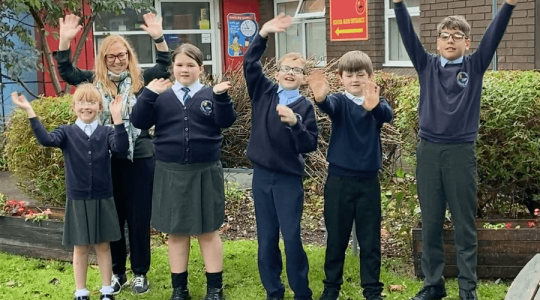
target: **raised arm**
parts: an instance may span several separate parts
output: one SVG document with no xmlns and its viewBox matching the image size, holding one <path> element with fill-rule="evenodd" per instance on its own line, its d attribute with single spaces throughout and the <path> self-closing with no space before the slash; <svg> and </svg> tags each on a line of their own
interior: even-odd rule
<svg viewBox="0 0 540 300">
<path fill-rule="evenodd" d="M 232 87 L 229 81 L 225 81 L 218 84 L 213 88 L 213 101 L 215 105 L 214 118 L 215 124 L 221 128 L 228 128 L 233 124 L 236 119 L 236 113 L 235 113 L 231 99 L 227 93 L 228 89 Z"/>
<path fill-rule="evenodd" d="M 142 16 L 146 24 L 140 26 L 142 29 L 146 31 L 151 38 L 155 41 L 157 50 L 161 52 L 165 52 L 169 51 L 168 46 L 163 36 L 162 29 L 162 17 L 156 17 L 156 15 L 152 13 L 148 13 Z"/>
<path fill-rule="evenodd" d="M 314 70 L 308 79 L 309 86 L 313 92 L 314 96 L 314 101 L 322 111 L 326 113 L 332 117 L 334 114 L 336 108 L 335 103 L 331 98 L 327 96 L 329 92 L 329 85 L 328 81 L 325 76 L 324 71 L 318 70 Z"/>
<path fill-rule="evenodd" d="M 414 30 L 413 24 L 408 11 L 404 3 L 400 0 L 393 0 L 395 6 L 394 10 L 400 34 L 401 34 L 403 44 L 416 70 L 419 71 L 426 66 L 427 58 L 428 55 L 421 43 L 419 39 Z"/>
<path fill-rule="evenodd" d="M 156 65 L 153 67 L 145 70 L 143 76 L 145 85 L 149 84 L 153 79 L 168 78 L 170 77 L 169 69 L 172 63 L 171 60 L 171 56 L 169 49 L 162 32 L 162 18 L 158 18 L 154 13 L 148 13 L 143 16 L 145 24 L 140 27 L 147 32 L 154 41 L 158 52 L 157 55 Z"/>
<path fill-rule="evenodd" d="M 31 126 L 35 136 L 39 143 L 44 146 L 61 147 L 65 139 L 65 132 L 62 126 L 58 127 L 50 133 L 48 133 L 44 126 L 39 120 L 36 115 L 31 105 L 27 100 L 24 95 L 20 95 L 16 91 L 11 94 L 12 99 L 12 103 L 16 105 L 27 113 L 29 117 Z"/>
<path fill-rule="evenodd" d="M 246 79 L 248 91 L 252 101 L 259 100 L 253 98 L 253 95 L 257 93 L 258 90 L 265 89 L 273 84 L 264 74 L 260 60 L 267 46 L 267 38 L 270 33 L 284 32 L 292 23 L 292 18 L 282 13 L 273 19 L 264 24 L 254 39 L 248 50 L 246 52 L 244 56 L 243 69 L 244 67 L 244 75 Z"/>
<path fill-rule="evenodd" d="M 480 72 L 485 72 L 489 66 L 495 52 L 503 36 L 508 24 L 517 0 L 507 0 L 499 12 L 492 21 L 488 27 L 475 53 L 471 57 L 479 68 Z"/>
<path fill-rule="evenodd" d="M 77 85 L 84 82 L 92 82 L 94 75 L 91 71 L 81 70 L 73 65 L 71 59 L 70 44 L 74 37 L 79 33 L 83 26 L 79 24 L 80 20 L 78 16 L 70 14 L 65 16 L 65 18 L 59 18 L 60 33 L 59 50 L 56 56 L 58 70 L 61 78 L 68 83 L 72 85 Z"/>
<path fill-rule="evenodd" d="M 391 121 L 393 117 L 391 108 L 383 97 L 380 97 L 380 87 L 373 82 L 370 81 L 365 84 L 364 89 L 364 95 L 365 97 L 362 105 L 366 111 L 370 111 L 377 122 L 381 125 Z"/>
</svg>

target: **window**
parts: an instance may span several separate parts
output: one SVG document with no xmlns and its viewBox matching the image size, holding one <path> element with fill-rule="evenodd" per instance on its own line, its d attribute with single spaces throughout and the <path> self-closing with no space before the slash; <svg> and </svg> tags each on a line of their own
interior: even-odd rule
<svg viewBox="0 0 540 300">
<path fill-rule="evenodd" d="M 402 39 L 398 29 L 394 11 L 394 4 L 392 0 L 385 0 L 385 62 L 384 66 L 412 67 L 412 64 L 408 55 L 403 45 Z M 415 30 L 417 34 L 420 32 L 420 8 L 419 10 L 420 0 L 404 0 L 404 2 L 407 6 Z"/>
<path fill-rule="evenodd" d="M 157 14 L 163 18 L 163 33 L 168 46 L 172 50 L 182 43 L 190 43 L 196 46 L 203 52 L 204 60 L 204 66 L 206 74 L 215 74 L 220 72 L 220 58 L 216 51 L 219 49 L 218 40 L 220 36 L 216 26 L 217 22 L 214 7 L 214 0 L 155 0 Z M 110 13 L 100 13 L 96 19 L 94 32 L 97 52 L 104 38 L 111 33 L 122 35 L 129 40 L 138 56 L 141 68 L 154 67 L 156 52 L 155 45 L 147 33 L 139 27 L 144 23 L 143 16 L 146 12 L 138 13 L 131 9 L 126 9 L 124 14 L 118 16 Z"/>
<path fill-rule="evenodd" d="M 126 38 L 131 44 L 138 56 L 140 65 L 142 67 L 150 67 L 154 65 L 155 59 L 155 48 L 151 39 L 145 31 L 139 27 L 144 24 L 143 15 L 148 12 L 144 11 L 139 13 L 132 9 L 126 8 L 124 14 L 118 15 L 104 12 L 97 15 L 94 25 L 94 37 L 96 48 L 96 54 L 97 54 L 103 40 L 111 33 L 120 35 Z"/>
<path fill-rule="evenodd" d="M 326 65 L 326 39 L 325 0 L 304 0 L 300 1 L 284 0 L 275 0 L 275 15 L 283 12 L 293 17 L 293 24 L 288 28 L 286 32 L 277 34 L 276 51 L 278 58 L 289 52 L 299 52 L 308 58 L 312 58 L 319 62 L 320 67 Z"/>
</svg>

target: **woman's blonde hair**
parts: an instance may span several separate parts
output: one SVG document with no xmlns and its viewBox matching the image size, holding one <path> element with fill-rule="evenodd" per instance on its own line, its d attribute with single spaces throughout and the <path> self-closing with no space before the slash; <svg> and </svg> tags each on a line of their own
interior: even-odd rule
<svg viewBox="0 0 540 300">
<path fill-rule="evenodd" d="M 94 101 L 99 103 L 100 110 L 103 108 L 102 97 L 101 93 L 99 91 L 96 87 L 95 85 L 88 83 L 84 84 L 81 84 L 76 87 L 76 90 L 72 98 L 72 105 L 74 106 L 77 101 L 86 102 Z"/>
<path fill-rule="evenodd" d="M 117 96 L 117 87 L 108 77 L 108 70 L 105 57 L 113 44 L 118 43 L 127 48 L 128 55 L 128 68 L 132 79 L 132 84 L 131 89 L 134 94 L 138 93 L 140 89 L 144 86 L 141 73 L 141 70 L 138 65 L 138 59 L 136 54 L 128 41 L 124 38 L 118 35 L 112 34 L 105 38 L 102 43 L 95 63 L 95 83 L 100 82 L 104 85 L 104 88 L 110 92 L 112 96 Z"/>
</svg>

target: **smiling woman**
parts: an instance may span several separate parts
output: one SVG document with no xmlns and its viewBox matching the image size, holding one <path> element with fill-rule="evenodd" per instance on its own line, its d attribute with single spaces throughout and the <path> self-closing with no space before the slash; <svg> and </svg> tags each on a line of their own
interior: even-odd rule
<svg viewBox="0 0 540 300">
<path fill-rule="evenodd" d="M 60 76 L 69 84 L 75 85 L 85 82 L 92 82 L 98 87 L 103 104 L 98 119 L 101 125 L 112 127 L 110 104 L 118 96 L 121 102 L 121 116 L 128 135 L 129 147 L 126 152 L 113 154 L 111 161 L 112 180 L 115 206 L 118 213 L 121 236 L 119 241 L 111 243 L 111 250 L 113 266 L 113 282 L 114 294 L 118 293 L 126 282 L 126 259 L 127 255 L 124 226 L 128 225 L 132 268 L 135 278 L 132 288 L 135 293 L 147 292 L 148 284 L 146 277 L 150 264 L 150 219 L 154 164 L 152 139 L 147 130 L 138 129 L 129 121 L 129 115 L 136 102 L 136 97 L 145 85 L 156 78 L 169 78 L 168 68 L 171 62 L 167 44 L 162 34 L 162 20 L 151 13 L 143 15 L 144 23 L 140 26 L 155 42 L 158 55 L 155 66 L 142 71 L 139 66 L 139 58 L 126 38 L 115 34 L 107 36 L 101 42 L 96 59 L 94 71 L 81 70 L 73 66 L 70 56 L 69 44 L 82 28 L 79 24 L 80 17 L 69 15 L 60 20 L 60 40 L 57 58 Z M 87 113 L 92 112 L 92 106 L 76 106 L 76 110 Z M 144 57 L 145 62 L 150 58 Z M 79 118 L 85 117 L 82 113 Z"/>
</svg>

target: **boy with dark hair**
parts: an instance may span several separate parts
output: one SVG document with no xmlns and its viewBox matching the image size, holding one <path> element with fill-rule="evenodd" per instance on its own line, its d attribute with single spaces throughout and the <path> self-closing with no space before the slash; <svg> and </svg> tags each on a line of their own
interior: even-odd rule
<svg viewBox="0 0 540 300">
<path fill-rule="evenodd" d="M 479 124 L 480 100 L 484 75 L 504 33 L 517 0 L 507 0 L 488 28 L 476 52 L 471 55 L 463 56 L 470 46 L 470 26 L 464 18 L 459 16 L 451 16 L 444 19 L 437 27 L 438 33 L 437 46 L 440 56 L 426 53 L 415 32 L 408 12 L 401 0 L 394 0 L 397 23 L 406 49 L 419 77 L 420 87 L 419 117 L 420 121 L 419 141 L 417 149 L 417 178 L 419 198 L 422 211 L 422 234 L 423 244 L 421 264 L 425 278 L 424 287 L 412 300 L 440 299 L 446 296 L 443 273 L 445 259 L 442 238 L 442 232 L 447 202 L 451 212 L 455 230 L 455 243 L 457 250 L 459 293 L 461 299 L 477 299 L 476 289 L 477 241 L 475 219 L 477 207 L 476 188 L 476 166 L 475 145 Z"/>
<path fill-rule="evenodd" d="M 382 300 L 381 293 L 384 285 L 380 282 L 381 255 L 380 240 L 381 209 L 380 186 L 377 173 L 382 166 L 382 152 L 380 134 L 383 124 L 392 120 L 392 110 L 384 98 L 379 96 L 381 90 L 371 80 L 373 76 L 372 62 L 368 55 L 360 51 L 350 51 L 341 57 L 338 64 L 338 72 L 346 92 L 328 95 L 329 85 L 322 72 L 315 73 L 310 77 L 309 84 L 315 96 L 315 101 L 320 109 L 329 115 L 332 121 L 332 132 L 327 155 L 327 159 L 329 163 L 328 174 L 324 192 L 324 216 L 328 236 L 324 268 L 326 277 L 324 281 L 325 288 L 320 300 L 337 300 L 342 283 L 344 259 L 354 221 L 355 221 L 357 237 L 360 245 L 361 279 L 364 297 L 369 300 Z"/>
</svg>

